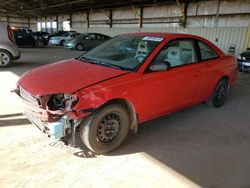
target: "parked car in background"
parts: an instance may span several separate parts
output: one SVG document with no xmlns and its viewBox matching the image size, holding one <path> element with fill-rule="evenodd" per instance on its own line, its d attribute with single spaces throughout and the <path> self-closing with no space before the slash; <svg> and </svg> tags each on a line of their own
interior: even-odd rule
<svg viewBox="0 0 250 188">
<path fill-rule="evenodd" d="M 55 138 L 70 144 L 75 145 L 75 129 L 80 126 L 80 136 L 84 144 L 91 150 L 97 153 L 104 153 L 114 150 L 124 141 L 130 129 L 136 132 L 138 124 L 163 115 L 168 114 L 195 104 L 206 101 L 206 105 L 217 108 L 223 105 L 227 97 L 230 86 L 236 83 L 237 75 L 237 62 L 235 57 L 225 54 L 217 47 L 206 39 L 194 35 L 162 33 L 130 33 L 115 37 L 75 59 L 71 59 L 43 66 L 26 73 L 19 80 L 15 92 L 21 97 L 25 107 L 25 113 L 29 120 L 43 132 Z"/>
<path fill-rule="evenodd" d="M 19 30 L 27 33 L 33 33 L 32 29 L 28 28 L 18 28 Z"/>
<path fill-rule="evenodd" d="M 18 48 L 14 42 L 16 42 L 15 41 L 12 30 L 10 28 L 7 23 L 1 23 L 0 21 L 0 68 L 9 66 L 12 62 L 12 60 L 16 60 L 20 58 L 20 52 Z"/>
<path fill-rule="evenodd" d="M 48 43 L 51 37 L 60 36 L 69 32 L 69 31 L 61 31 L 63 30 L 59 31 L 58 31 L 48 35 L 47 40 Z M 74 31 L 70 31 L 71 32 L 76 32 Z"/>
<path fill-rule="evenodd" d="M 249 50 L 245 51 L 238 55 L 237 60 L 238 58 L 238 68 L 240 72 L 250 72 L 250 49 L 247 49 Z"/>
<path fill-rule="evenodd" d="M 29 46 L 36 47 L 40 48 L 45 46 L 43 45 L 46 45 L 46 39 L 41 36 L 38 34 L 32 32 L 32 30 L 28 31 L 29 30 L 20 29 L 16 28 L 18 29 L 13 29 L 15 40 L 15 41 L 18 46 Z"/>
<path fill-rule="evenodd" d="M 44 44 L 47 45 L 48 41 L 47 42 L 48 37 L 50 34 L 50 33 L 42 31 L 36 31 L 38 32 L 33 32 L 34 35 L 38 35 L 39 36 L 44 40 Z"/>
<path fill-rule="evenodd" d="M 50 38 L 49 43 L 51 45 L 59 45 L 63 46 L 65 41 L 65 40 L 69 40 L 73 39 L 78 35 L 80 35 L 80 33 L 73 32 L 69 32 L 67 33 L 66 33 L 60 36 L 55 36 Z"/>
<path fill-rule="evenodd" d="M 98 33 L 86 33 L 79 35 L 72 39 L 65 40 L 64 45 L 65 48 L 74 49 L 81 51 L 85 50 L 86 51 L 87 51 L 105 42 L 111 38 L 110 36 L 105 35 Z"/>
</svg>

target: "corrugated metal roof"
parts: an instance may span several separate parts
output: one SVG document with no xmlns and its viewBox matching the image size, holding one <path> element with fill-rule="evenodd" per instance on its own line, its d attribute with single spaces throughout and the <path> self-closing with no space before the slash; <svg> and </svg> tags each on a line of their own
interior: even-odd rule
<svg viewBox="0 0 250 188">
<path fill-rule="evenodd" d="M 16 14 L 28 17 L 52 15 L 69 13 L 77 11 L 91 11 L 99 9 L 109 9 L 125 7 L 134 6 L 145 6 L 154 4 L 156 5 L 177 3 L 177 0 L 131 0 L 127 1 L 121 0 L 20 0 L 7 0 L 0 3 L 0 13 L 9 14 Z M 193 0 L 178 0 L 178 2 L 184 2 L 191 1 Z"/>
</svg>

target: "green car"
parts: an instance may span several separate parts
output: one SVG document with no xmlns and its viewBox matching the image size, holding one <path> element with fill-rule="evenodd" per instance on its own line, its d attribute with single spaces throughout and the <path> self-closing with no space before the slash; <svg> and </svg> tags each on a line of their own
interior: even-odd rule
<svg viewBox="0 0 250 188">
<path fill-rule="evenodd" d="M 97 46 L 110 39 L 112 37 L 98 33 L 84 33 L 77 36 L 73 39 L 71 39 L 65 40 L 64 44 L 64 48 L 75 49 L 81 51 L 87 51 Z"/>
</svg>

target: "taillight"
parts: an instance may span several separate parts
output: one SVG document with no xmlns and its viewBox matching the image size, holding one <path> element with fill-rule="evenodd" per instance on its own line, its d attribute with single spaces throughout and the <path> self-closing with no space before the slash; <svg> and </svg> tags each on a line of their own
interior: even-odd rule
<svg viewBox="0 0 250 188">
<path fill-rule="evenodd" d="M 8 25 L 7 27 L 7 31 L 9 40 L 12 40 L 10 41 L 15 42 L 13 33 L 10 27 Z"/>
</svg>

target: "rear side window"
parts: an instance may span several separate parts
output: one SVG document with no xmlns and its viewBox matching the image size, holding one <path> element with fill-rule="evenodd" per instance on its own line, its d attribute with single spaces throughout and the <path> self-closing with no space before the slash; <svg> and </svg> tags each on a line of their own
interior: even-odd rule
<svg viewBox="0 0 250 188">
<path fill-rule="evenodd" d="M 204 42 L 200 41 L 198 41 L 198 44 L 200 51 L 201 60 L 207 60 L 217 58 L 218 56 L 214 50 L 206 44 Z"/>
<path fill-rule="evenodd" d="M 97 39 L 101 40 L 105 39 L 104 35 L 100 35 L 98 34 L 96 35 Z"/>
</svg>

